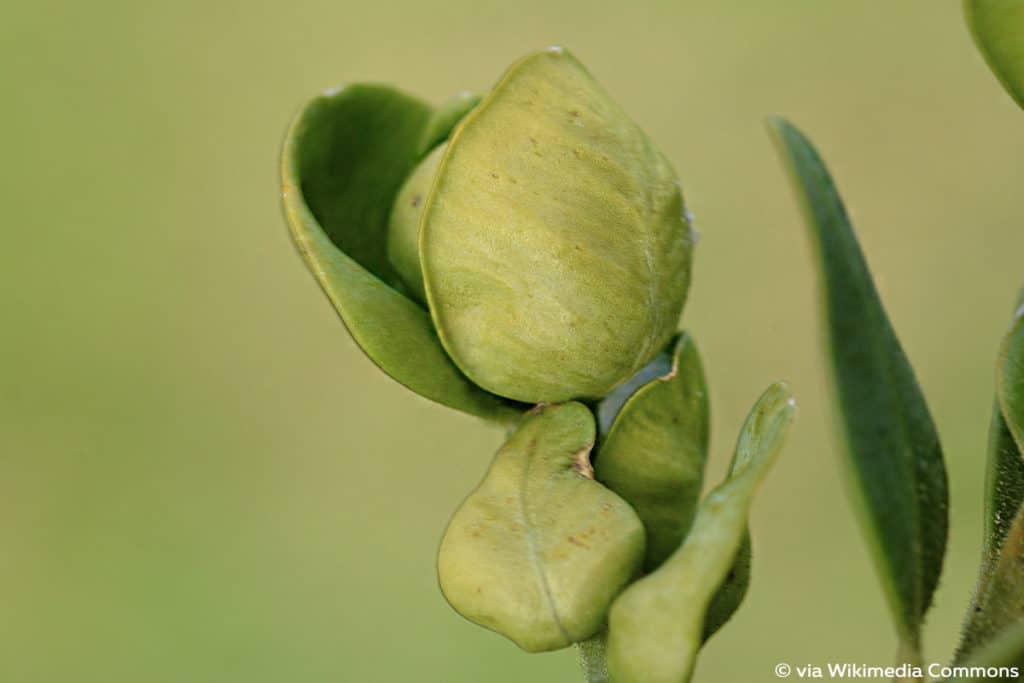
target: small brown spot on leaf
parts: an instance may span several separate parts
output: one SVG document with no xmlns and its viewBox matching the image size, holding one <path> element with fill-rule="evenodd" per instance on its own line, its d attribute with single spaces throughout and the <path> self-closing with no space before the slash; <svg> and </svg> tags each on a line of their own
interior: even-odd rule
<svg viewBox="0 0 1024 683">
<path fill-rule="evenodd" d="M 422 202 L 422 195 L 417 194 L 412 197 L 411 204 L 414 208 L 418 208 Z"/>
<path fill-rule="evenodd" d="M 585 478 L 594 480 L 594 470 L 589 459 L 590 449 L 589 447 L 580 451 L 573 456 L 573 461 L 572 468 L 576 473 Z"/>
</svg>

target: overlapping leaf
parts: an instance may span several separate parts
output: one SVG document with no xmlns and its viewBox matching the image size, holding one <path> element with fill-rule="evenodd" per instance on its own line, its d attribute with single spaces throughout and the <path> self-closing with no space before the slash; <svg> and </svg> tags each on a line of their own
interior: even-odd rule
<svg viewBox="0 0 1024 683">
<path fill-rule="evenodd" d="M 408 297 L 386 255 L 386 230 L 393 199 L 404 178 L 417 161 L 425 131 L 434 119 L 434 137 L 440 135 L 429 105 L 386 86 L 354 85 L 313 99 L 296 118 L 287 135 L 282 156 L 283 203 L 293 239 L 311 271 L 360 347 L 382 370 L 413 391 L 448 406 L 483 417 L 500 418 L 515 414 L 510 404 L 478 388 L 462 375 L 444 352 L 426 310 Z"/>
<path fill-rule="evenodd" d="M 613 604 L 609 618 L 608 667 L 615 683 L 686 683 L 690 678 L 698 651 L 704 639 L 704 623 L 708 606 L 731 569 L 745 536 L 749 511 L 754 494 L 779 454 L 796 408 L 788 388 L 779 382 L 769 388 L 754 407 L 741 432 L 728 478 L 701 502 L 691 528 L 682 546 L 655 572 L 629 586 Z"/>
<path fill-rule="evenodd" d="M 497 455 L 483 482 L 466 500 L 452 518 L 441 545 L 438 561 L 440 585 L 447 600 L 462 616 L 508 637 L 527 651 L 553 650 L 593 637 L 603 625 L 611 600 L 639 568 L 644 552 L 643 526 L 630 505 L 593 479 L 588 457 L 595 438 L 595 421 L 588 408 L 577 402 L 541 408 L 527 416 Z"/>
<path fill-rule="evenodd" d="M 622 406 L 601 443 L 595 462 L 595 478 L 633 505 L 645 527 L 647 538 L 645 570 L 652 571 L 677 549 L 690 526 L 699 499 L 708 447 L 710 426 L 707 389 L 702 365 L 693 339 L 685 334 L 678 337 L 665 355 L 669 360 L 667 370 L 632 393 Z"/>
<path fill-rule="evenodd" d="M 436 329 L 450 357 L 478 385 L 494 393 L 528 403 L 602 398 L 651 360 L 674 336 L 689 284 L 692 246 L 677 177 L 668 161 L 583 66 L 566 50 L 554 48 L 533 53 L 514 63 L 487 96 L 454 130 L 424 206 L 419 245 L 425 290 Z"/>
<path fill-rule="evenodd" d="M 603 437 L 596 460 L 595 477 L 634 506 L 644 524 L 647 536 L 646 571 L 653 571 L 679 547 L 689 529 L 699 500 L 708 448 L 710 426 L 708 392 L 700 357 L 692 337 L 684 333 L 633 378 L 600 403 L 597 411 Z M 750 580 L 751 548 L 747 537 L 727 578 L 709 608 L 705 626 L 705 638 L 709 638 L 731 617 L 742 601 Z"/>
</svg>

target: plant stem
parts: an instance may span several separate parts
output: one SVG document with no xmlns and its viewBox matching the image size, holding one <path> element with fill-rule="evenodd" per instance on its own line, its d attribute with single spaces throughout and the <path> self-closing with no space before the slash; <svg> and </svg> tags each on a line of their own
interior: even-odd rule
<svg viewBox="0 0 1024 683">
<path fill-rule="evenodd" d="M 609 683 L 606 660 L 606 632 L 602 631 L 589 640 L 577 643 L 580 664 L 583 672 L 584 683 Z"/>
<path fill-rule="evenodd" d="M 923 662 L 919 644 L 902 640 L 897 655 L 897 665 L 908 664 L 912 667 L 923 668 Z M 920 683 L 924 679 L 911 676 L 910 677 L 894 679 L 902 683 Z"/>
</svg>

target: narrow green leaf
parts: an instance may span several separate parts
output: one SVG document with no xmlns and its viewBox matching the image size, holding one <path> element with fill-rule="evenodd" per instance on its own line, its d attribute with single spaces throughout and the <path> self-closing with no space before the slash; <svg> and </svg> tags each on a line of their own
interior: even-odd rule
<svg viewBox="0 0 1024 683">
<path fill-rule="evenodd" d="M 854 492 L 862 522 L 901 640 L 901 651 L 919 652 L 921 623 L 931 601 L 941 570 L 947 537 L 948 501 L 946 474 L 937 432 L 911 367 L 884 310 L 843 205 L 828 172 L 814 147 L 791 123 L 775 117 L 768 123 L 783 161 L 791 175 L 798 198 L 810 228 L 811 239 L 820 269 L 828 340 L 827 351 L 831 363 Z"/>
<path fill-rule="evenodd" d="M 613 604 L 609 617 L 607 660 L 612 679 L 617 683 L 686 683 L 690 679 L 698 650 L 703 642 L 705 617 L 709 604 L 730 571 L 746 534 L 747 519 L 754 494 L 777 457 L 796 410 L 795 404 L 786 384 L 778 383 L 770 386 L 754 407 L 741 432 L 729 477 L 701 502 L 689 533 L 681 547 L 656 571 L 629 586 Z"/>
<path fill-rule="evenodd" d="M 1002 344 L 997 370 L 997 398 L 990 431 L 988 463 L 986 472 L 985 533 L 983 553 L 978 582 L 966 620 L 957 660 L 967 657 L 1004 628 L 1010 622 L 1024 617 L 1024 603 L 1014 597 L 1014 590 L 1024 596 L 1024 575 L 1014 571 L 1024 559 L 1022 551 L 1024 528 L 1017 527 L 1024 496 L 1024 451 L 1015 435 L 1024 433 L 1024 387 L 1021 383 L 1024 372 L 1024 308 L 1019 308 L 1012 325 Z"/>
<path fill-rule="evenodd" d="M 482 484 L 470 495 L 454 515 L 443 538 L 437 562 L 441 589 L 452 607 L 469 620 L 503 634 L 528 651 L 553 650 L 592 638 L 602 627 L 611 601 L 639 568 L 644 552 L 644 533 L 640 519 L 627 503 L 595 480 L 588 458 L 595 439 L 595 421 L 588 408 L 576 402 L 540 408 L 528 415 L 498 453 Z"/>
<path fill-rule="evenodd" d="M 509 402 L 500 399 L 473 385 L 451 362 L 434 332 L 429 313 L 403 293 L 403 288 L 386 255 L 386 229 L 394 195 L 416 160 L 417 145 L 432 114 L 429 105 L 384 86 L 356 85 L 312 99 L 295 120 L 285 140 L 282 158 L 283 202 L 292 237 L 307 264 L 360 348 L 384 371 L 411 390 L 440 403 L 484 418 L 507 418 L 520 412 Z"/>
<path fill-rule="evenodd" d="M 1024 0 L 964 0 L 964 10 L 968 26 L 975 41 L 985 60 L 1000 82 L 1020 106 L 1024 108 Z"/>
</svg>

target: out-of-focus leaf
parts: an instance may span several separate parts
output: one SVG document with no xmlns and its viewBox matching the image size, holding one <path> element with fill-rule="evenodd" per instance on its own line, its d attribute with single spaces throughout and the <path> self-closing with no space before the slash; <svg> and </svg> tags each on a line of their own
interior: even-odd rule
<svg viewBox="0 0 1024 683">
<path fill-rule="evenodd" d="M 595 438 L 595 421 L 588 408 L 577 402 L 539 408 L 528 416 L 500 450 L 482 483 L 466 500 L 452 518 L 441 545 L 438 561 L 440 585 L 447 600 L 460 614 L 478 624 L 501 633 L 528 651 L 554 650 L 593 637 L 603 625 L 611 601 L 638 569 L 644 554 L 644 531 L 638 516 L 626 502 L 594 480 L 588 457 Z"/>
<path fill-rule="evenodd" d="M 612 680 L 618 683 L 686 683 L 691 676 L 697 653 L 703 641 L 705 616 L 709 605 L 734 563 L 747 529 L 747 518 L 754 494 L 778 455 L 797 407 L 786 385 L 778 382 L 769 388 L 754 407 L 741 432 L 729 477 L 701 502 L 691 528 L 682 546 L 655 572 L 629 586 L 613 604 L 609 617 L 608 666 Z"/>
<path fill-rule="evenodd" d="M 1024 108 L 1024 0 L 964 0 L 964 12 L 972 35 L 985 60 L 998 79 L 1020 106 Z"/>
<path fill-rule="evenodd" d="M 813 146 L 791 123 L 776 117 L 768 122 L 810 228 L 811 240 L 820 271 L 828 342 L 827 347 L 847 449 L 847 460 L 862 522 L 901 640 L 901 651 L 917 654 L 920 647 L 920 628 L 938 581 L 944 556 L 948 523 L 948 498 L 946 474 L 937 432 L 911 367 L 884 310 L 843 205 L 827 169 Z"/>
<path fill-rule="evenodd" d="M 1024 560 L 1020 512 L 1024 496 L 1024 458 L 1020 440 L 1014 437 L 1024 432 L 1024 321 L 1024 307 L 1018 309 L 1011 327 L 1002 344 L 997 370 L 997 397 L 990 433 L 986 483 L 985 538 L 978 583 L 965 623 L 957 660 L 968 656 L 1010 623 L 1024 617 L 1024 591 L 1024 575 L 1017 569 Z"/>
<path fill-rule="evenodd" d="M 512 404 L 490 394 L 471 383 L 447 357 L 434 331 L 428 311 L 407 297 L 386 255 L 386 229 L 394 195 L 416 160 L 417 146 L 433 111 L 427 104 L 387 87 L 369 85 L 354 85 L 313 99 L 300 113 L 287 133 L 282 156 L 283 203 L 294 243 L 356 342 L 375 364 L 409 389 L 445 405 L 482 417 L 503 419 L 517 414 Z"/>
</svg>

